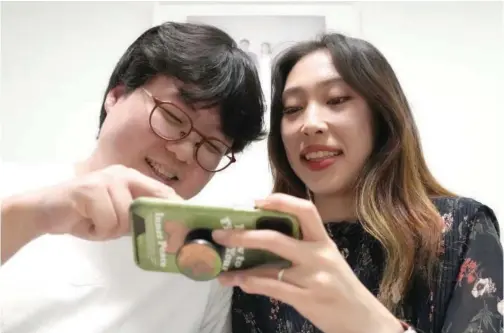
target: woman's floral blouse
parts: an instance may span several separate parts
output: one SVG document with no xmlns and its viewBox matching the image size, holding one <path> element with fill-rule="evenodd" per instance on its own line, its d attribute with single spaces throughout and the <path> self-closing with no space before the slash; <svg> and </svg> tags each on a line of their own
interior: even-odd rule
<svg viewBox="0 0 504 333">
<path fill-rule="evenodd" d="M 502 333 L 504 305 L 503 296 L 503 252 L 499 237 L 499 228 L 496 217 L 490 208 L 470 198 L 438 198 L 433 200 L 445 222 L 444 250 L 440 258 L 438 283 L 435 290 L 430 290 L 418 276 L 411 282 L 411 289 L 401 303 L 399 317 L 413 326 L 417 332 L 444 333 Z M 297 333 L 320 332 L 314 325 L 304 318 L 292 307 L 264 296 L 247 294 L 235 287 L 233 298 L 232 311 L 233 332 L 240 333 L 250 332 L 257 333 Z M 326 224 L 326 229 L 361 282 L 376 296 L 384 262 L 384 252 L 378 241 L 365 232 L 359 223 L 336 222 Z"/>
</svg>

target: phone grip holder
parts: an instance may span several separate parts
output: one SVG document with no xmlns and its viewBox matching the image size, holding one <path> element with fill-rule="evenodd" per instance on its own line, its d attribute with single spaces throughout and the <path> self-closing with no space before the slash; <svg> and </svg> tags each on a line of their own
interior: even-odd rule
<svg viewBox="0 0 504 333">
<path fill-rule="evenodd" d="M 221 273 L 223 261 L 222 260 L 225 248 L 213 241 L 212 234 L 212 230 L 208 229 L 194 229 L 189 232 L 186 237 L 184 243 L 177 252 L 175 260 L 178 268 L 181 273 L 191 279 L 198 281 L 206 281 L 214 279 Z"/>
</svg>

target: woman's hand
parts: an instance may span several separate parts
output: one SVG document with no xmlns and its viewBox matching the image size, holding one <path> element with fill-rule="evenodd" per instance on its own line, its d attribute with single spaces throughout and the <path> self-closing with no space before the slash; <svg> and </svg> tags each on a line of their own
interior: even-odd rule
<svg viewBox="0 0 504 333">
<path fill-rule="evenodd" d="M 272 230 L 222 230 L 214 231 L 214 240 L 224 246 L 266 250 L 276 254 L 292 262 L 292 266 L 284 270 L 274 267 L 259 267 L 241 271 L 227 272 L 218 277 L 222 284 L 229 286 L 237 286 L 247 293 L 264 295 L 291 305 L 301 314 L 326 333 L 335 332 L 343 333 L 386 332 L 391 333 L 403 331 L 400 323 L 360 282 L 342 256 L 337 247 L 327 234 L 317 210 L 311 202 L 279 193 L 270 196 L 265 200 L 256 202 L 256 206 L 261 209 L 284 212 L 298 217 L 304 240 L 297 240 Z"/>
</svg>

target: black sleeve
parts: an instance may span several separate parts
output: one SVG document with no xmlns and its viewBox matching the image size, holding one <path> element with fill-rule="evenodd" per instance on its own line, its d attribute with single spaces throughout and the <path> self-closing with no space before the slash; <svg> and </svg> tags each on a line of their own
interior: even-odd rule
<svg viewBox="0 0 504 333">
<path fill-rule="evenodd" d="M 499 227 L 496 217 L 488 207 L 482 205 L 473 216 L 460 222 L 460 228 L 468 227 L 467 237 L 465 250 L 462 254 L 462 261 L 450 301 L 448 305 L 442 331 L 444 333 L 498 333 L 502 333 L 504 303 L 503 298 L 503 251 L 499 236 Z"/>
</svg>

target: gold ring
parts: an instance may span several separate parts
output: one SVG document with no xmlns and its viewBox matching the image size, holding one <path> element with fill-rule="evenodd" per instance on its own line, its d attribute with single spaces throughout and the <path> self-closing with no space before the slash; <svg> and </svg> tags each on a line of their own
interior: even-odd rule
<svg viewBox="0 0 504 333">
<path fill-rule="evenodd" d="M 283 276 L 285 271 L 285 268 L 283 268 L 278 272 L 277 279 L 278 281 L 282 281 Z"/>
</svg>

